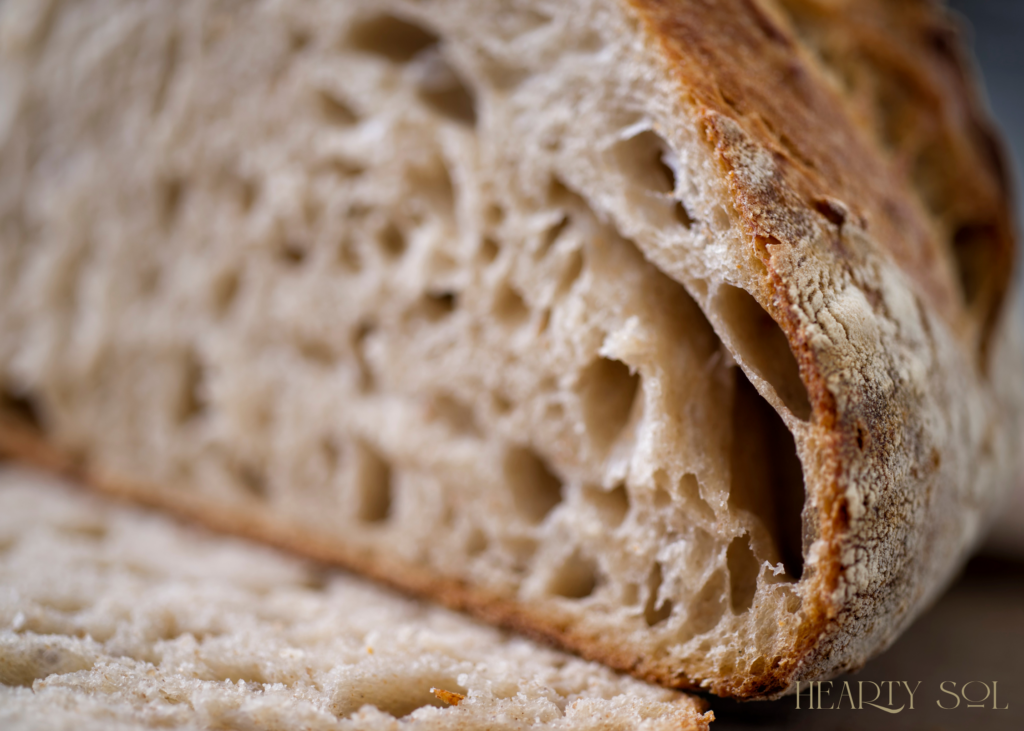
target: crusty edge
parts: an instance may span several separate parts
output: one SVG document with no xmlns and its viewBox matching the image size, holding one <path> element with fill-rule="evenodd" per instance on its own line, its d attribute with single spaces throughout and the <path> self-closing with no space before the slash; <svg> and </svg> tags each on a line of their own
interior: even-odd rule
<svg viewBox="0 0 1024 731">
<path fill-rule="evenodd" d="M 954 495 L 930 501 L 933 473 L 938 471 L 937 449 L 973 450 L 978 446 L 939 443 L 904 426 L 934 416 L 913 389 L 896 378 L 893 393 L 850 391 L 842 375 L 868 365 L 884 377 L 899 370 L 903 355 L 877 350 L 867 355 L 822 347 L 811 338 L 818 325 L 802 308 L 799 270 L 817 267 L 833 276 L 848 274 L 857 286 L 872 266 L 894 267 L 935 316 L 935 324 L 966 349 L 973 343 L 952 278 L 942 268 L 942 245 L 925 209 L 874 139 L 855 126 L 845 103 L 825 81 L 818 64 L 761 1 L 749 0 L 678 4 L 658 0 L 622 0 L 639 21 L 654 55 L 680 92 L 682 103 L 702 130 L 736 212 L 741 236 L 763 273 L 746 285 L 787 335 L 813 408 L 811 427 L 816 440 L 808 498 L 816 501 L 817 555 L 813 573 L 804 579 L 802 618 L 784 665 L 757 676 L 719 678 L 714 692 L 743 697 L 780 695 L 799 679 L 824 677 L 859 667 L 925 607 L 957 569 L 956 560 L 943 563 L 921 551 L 949 511 L 964 508 Z M 1007 281 L 1014 257 L 1009 195 L 998 171 L 998 154 L 972 171 L 993 189 L 989 203 L 999 234 L 998 276 Z M 953 57 L 962 81 L 940 103 L 963 107 L 980 120 L 985 117 L 970 89 L 961 58 Z M 984 386 L 985 357 L 978 371 L 945 352 L 930 386 L 959 373 Z M 850 559 L 864 545 L 891 562 L 859 589 L 849 578 L 854 572 L 870 572 L 870 560 Z M 1005 303 L 1005 281 L 993 292 L 981 342 L 983 352 Z M 857 517 L 850 502 L 876 495 L 881 508 Z M 964 559 L 973 537 L 958 534 L 955 558 Z M 864 210 L 830 209 L 835 198 L 863 205 Z M 918 522 L 892 529 L 905 513 Z M 760 67 L 743 66 L 743 58 L 759 58 Z M 727 27 L 732 34 L 722 39 L 712 30 Z M 903 538 L 914 548 L 904 554 Z"/>
</svg>

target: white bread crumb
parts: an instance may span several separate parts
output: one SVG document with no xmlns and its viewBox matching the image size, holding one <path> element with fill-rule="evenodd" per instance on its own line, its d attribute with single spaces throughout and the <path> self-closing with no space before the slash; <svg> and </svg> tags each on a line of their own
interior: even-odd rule
<svg viewBox="0 0 1024 731">
<path fill-rule="evenodd" d="M 342 572 L 329 570 L 235 539 L 216 537 L 158 515 L 105 502 L 33 473 L 5 468 L 0 475 L 0 727 L 8 729 L 256 728 L 261 729 L 440 729 L 456 728 L 655 729 L 705 728 L 699 701 L 677 692 L 657 688 L 590 663 L 483 626 L 466 617 L 411 601 Z M 432 687 L 466 696 L 456 707 L 436 698 Z"/>
</svg>

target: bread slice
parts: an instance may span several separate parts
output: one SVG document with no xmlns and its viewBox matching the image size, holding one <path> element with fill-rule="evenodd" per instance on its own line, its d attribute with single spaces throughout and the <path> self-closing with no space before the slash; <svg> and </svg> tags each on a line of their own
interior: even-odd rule
<svg viewBox="0 0 1024 731">
<path fill-rule="evenodd" d="M 788 0 L 521 2 L 153 2 L 6 2 L 3 7 L 3 105 L 0 162 L 0 374 L 11 414 L 1 440 L 9 452 L 75 470 L 94 485 L 356 569 L 661 683 L 747 697 L 779 695 L 801 681 L 855 668 L 888 644 L 937 595 L 978 537 L 1020 465 L 1012 434 L 1021 427 L 1020 352 L 1006 300 L 1015 250 L 1002 160 L 961 62 L 952 24 L 931 2 Z"/>
<path fill-rule="evenodd" d="M 230 538 L 211 536 L 156 515 L 105 503 L 36 473 L 0 468 L 0 724 L 5 730 L 38 729 L 257 728 L 267 731 L 482 729 L 509 731 L 539 727 L 577 731 L 706 731 L 712 713 L 702 714 L 703 700 L 653 686 L 483 626 L 465 617 L 410 601 L 360 580 Z"/>
</svg>

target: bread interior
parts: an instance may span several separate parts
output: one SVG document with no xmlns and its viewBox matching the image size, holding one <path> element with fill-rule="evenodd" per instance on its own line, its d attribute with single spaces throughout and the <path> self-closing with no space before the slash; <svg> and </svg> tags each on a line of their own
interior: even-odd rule
<svg viewBox="0 0 1024 731">
<path fill-rule="evenodd" d="M 786 338 L 755 297 L 756 265 L 738 244 L 722 175 L 631 15 L 618 2 L 570 3 L 378 2 L 150 3 L 92 0 L 50 4 L 40 21 L 6 19 L 5 54 L 26 64 L 24 86 L 5 89 L 0 162 L 0 375 L 8 410 L 34 420 L 52 442 L 105 474 L 160 490 L 185 505 L 199 496 L 226 511 L 251 511 L 372 561 L 381 557 L 422 575 L 465 582 L 527 613 L 539 630 L 591 655 L 644 657 L 685 669 L 690 679 L 761 672 L 785 652 L 800 621 L 805 489 L 801 456 L 812 409 Z"/>
</svg>

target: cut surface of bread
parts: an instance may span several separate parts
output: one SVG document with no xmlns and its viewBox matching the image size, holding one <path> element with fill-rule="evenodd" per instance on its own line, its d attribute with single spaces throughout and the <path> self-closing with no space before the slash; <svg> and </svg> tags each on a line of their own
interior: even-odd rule
<svg viewBox="0 0 1024 731">
<path fill-rule="evenodd" d="M 214 537 L 155 514 L 110 504 L 38 473 L 3 467 L 0 472 L 0 723 L 6 730 L 248 728 L 265 730 L 512 729 L 542 728 L 602 731 L 706 730 L 712 714 L 702 714 L 702 701 L 654 686 L 481 625 L 465 617 L 419 604 L 357 579 L 230 538 Z"/>
<path fill-rule="evenodd" d="M 1005 301 L 1014 256 L 1002 160 L 968 82 L 949 21 L 929 2 L 594 0 L 590 2 L 7 1 L 0 17 L 0 379 L 7 405 L 0 442 L 12 454 L 74 471 L 97 486 L 350 567 L 665 684 L 745 697 L 778 695 L 803 680 L 854 668 L 888 644 L 943 587 L 979 535 L 1020 466 L 1012 435 L 1020 427 L 1022 359 Z"/>
</svg>

